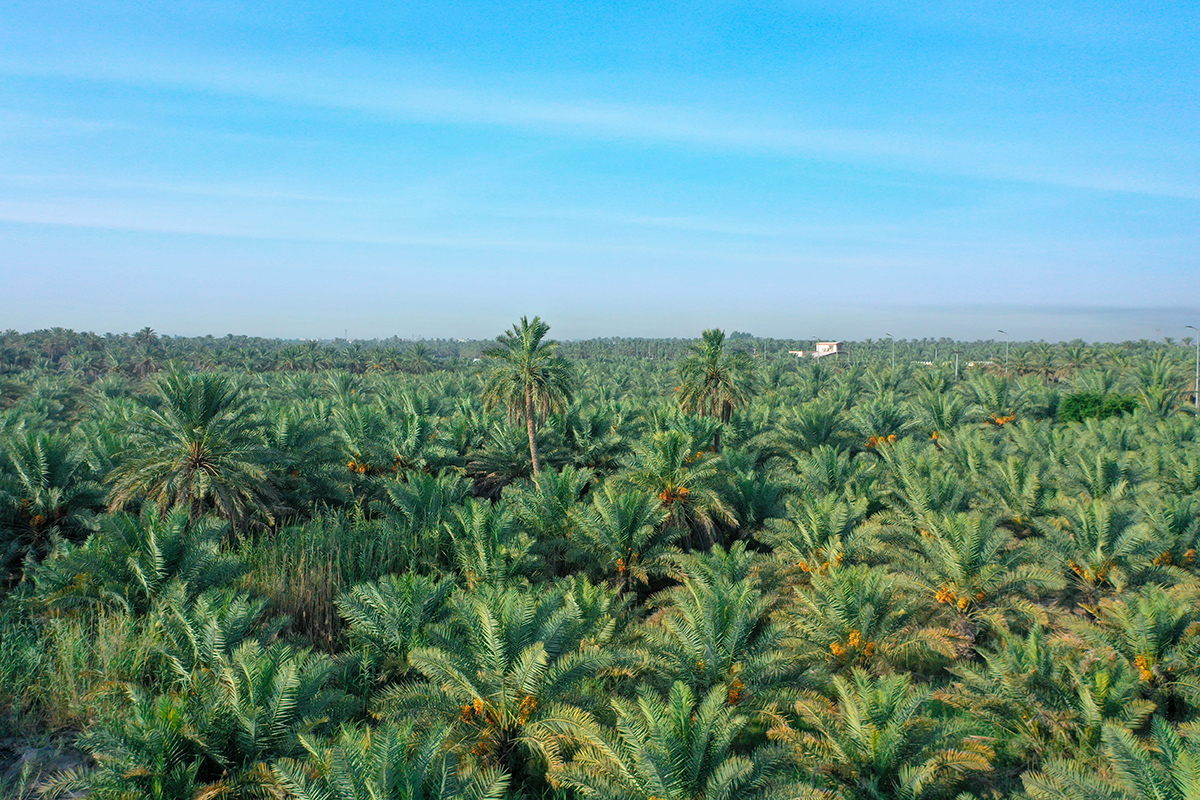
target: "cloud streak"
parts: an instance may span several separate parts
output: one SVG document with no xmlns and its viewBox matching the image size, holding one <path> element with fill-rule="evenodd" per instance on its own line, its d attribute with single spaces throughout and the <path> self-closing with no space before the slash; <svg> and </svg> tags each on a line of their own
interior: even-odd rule
<svg viewBox="0 0 1200 800">
<path fill-rule="evenodd" d="M 187 63 L 177 60 L 113 59 L 100 64 L 65 59 L 46 62 L 9 60 L 0 60 L 0 73 L 21 77 L 106 82 L 269 102 L 332 112 L 351 112 L 397 123 L 490 127 L 578 140 L 692 148 L 755 155 L 874 165 L 882 168 L 1101 192 L 1128 193 L 1183 200 L 1200 200 L 1200 183 L 1187 163 L 1168 174 L 1120 163 L 1115 167 L 1064 152 L 1049 152 L 1041 144 L 929 135 L 923 131 L 842 127 L 806 123 L 750 111 L 729 112 L 719 108 L 719 98 L 709 107 L 582 98 L 556 99 L 551 91 L 500 86 L 478 90 L 407 68 L 388 81 L 371 77 L 372 70 L 349 70 L 345 67 L 272 69 L 248 63 L 223 63 L 210 59 Z M 72 118 L 64 123 L 79 128 L 88 122 Z"/>
</svg>

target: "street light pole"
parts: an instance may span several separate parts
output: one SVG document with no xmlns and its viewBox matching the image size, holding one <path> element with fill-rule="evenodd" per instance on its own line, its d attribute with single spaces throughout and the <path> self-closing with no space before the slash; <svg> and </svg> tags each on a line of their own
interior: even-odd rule
<svg viewBox="0 0 1200 800">
<path fill-rule="evenodd" d="M 891 341 L 891 367 L 894 371 L 895 365 L 895 342 L 893 336 L 889 333 L 884 333 Z"/>
<path fill-rule="evenodd" d="M 1196 366 L 1194 390 L 1194 403 L 1197 415 L 1200 416 L 1200 330 L 1193 326 L 1187 326 L 1185 327 L 1198 333 L 1196 352 Z"/>
<path fill-rule="evenodd" d="M 1005 359 L 1005 374 L 1007 378 L 1009 369 L 1009 334 L 1002 330 L 996 331 L 1006 336 Z"/>
</svg>

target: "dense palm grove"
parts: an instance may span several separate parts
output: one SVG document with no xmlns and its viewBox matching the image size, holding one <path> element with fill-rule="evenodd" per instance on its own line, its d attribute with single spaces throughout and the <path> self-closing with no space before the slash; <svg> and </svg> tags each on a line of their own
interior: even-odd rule
<svg viewBox="0 0 1200 800">
<path fill-rule="evenodd" d="M 35 761 L 0 763 L 0 795 L 111 798 L 599 798 L 651 800 L 762 798 L 1200 798 L 1200 426 L 1193 411 L 1190 341 L 1109 346 L 902 341 L 857 344 L 848 360 L 799 361 L 785 350 L 808 345 L 706 331 L 698 341 L 612 340 L 555 344 L 538 318 L 522 320 L 494 342 L 371 343 L 159 338 L 150 328 L 121 338 L 58 330 L 0 336 L 0 731 L 0 748 L 33 743 L 85 753 L 77 769 L 43 775 Z"/>
</svg>

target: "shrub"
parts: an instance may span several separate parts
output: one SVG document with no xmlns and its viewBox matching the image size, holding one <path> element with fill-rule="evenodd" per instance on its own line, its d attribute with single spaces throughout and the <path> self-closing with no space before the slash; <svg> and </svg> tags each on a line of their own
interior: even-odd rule
<svg viewBox="0 0 1200 800">
<path fill-rule="evenodd" d="M 1137 406 L 1137 397 L 1111 393 L 1079 392 L 1065 396 L 1058 407 L 1058 421 L 1063 422 L 1076 422 L 1091 418 L 1103 419 L 1132 412 Z"/>
</svg>

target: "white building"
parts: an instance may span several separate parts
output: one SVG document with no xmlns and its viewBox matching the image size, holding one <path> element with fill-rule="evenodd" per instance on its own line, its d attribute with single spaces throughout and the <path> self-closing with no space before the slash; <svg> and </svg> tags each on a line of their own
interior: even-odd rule
<svg viewBox="0 0 1200 800">
<path fill-rule="evenodd" d="M 843 342 L 837 341 L 833 342 L 817 342 L 815 351 L 793 350 L 788 353 L 802 358 L 806 357 L 819 358 L 832 355 L 846 354 L 848 351 Z"/>
</svg>

